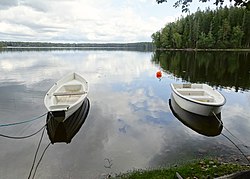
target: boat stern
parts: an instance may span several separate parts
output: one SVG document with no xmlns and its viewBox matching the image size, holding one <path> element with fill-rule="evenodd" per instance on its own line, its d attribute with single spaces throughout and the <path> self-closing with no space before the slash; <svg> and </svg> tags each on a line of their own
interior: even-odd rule
<svg viewBox="0 0 250 179">
<path fill-rule="evenodd" d="M 49 115 L 54 119 L 52 120 L 56 120 L 58 122 L 63 122 L 65 118 L 65 111 L 49 111 L 48 114 Z"/>
</svg>

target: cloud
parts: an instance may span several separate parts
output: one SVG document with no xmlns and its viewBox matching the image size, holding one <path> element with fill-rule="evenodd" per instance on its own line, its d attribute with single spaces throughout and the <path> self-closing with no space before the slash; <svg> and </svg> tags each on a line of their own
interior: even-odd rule
<svg viewBox="0 0 250 179">
<path fill-rule="evenodd" d="M 85 1 L 79 0 L 65 0 L 61 1 L 55 0 L 46 0 L 42 1 L 34 0 L 18 0 L 14 1 L 0 1 L 0 23 L 1 27 L 0 32 L 0 39 L 8 40 L 12 41 L 18 39 L 25 41 L 56 41 L 79 42 L 119 42 L 142 41 L 151 41 L 151 34 L 160 29 L 167 22 L 172 21 L 176 18 L 173 16 L 164 16 L 160 17 L 155 12 L 160 6 L 148 0 L 127 1 L 119 2 L 115 0 L 106 1 L 102 0 Z M 151 6 L 151 13 L 149 11 Z"/>
<path fill-rule="evenodd" d="M 85 0 L 7 0 L 0 0 L 0 39 L 10 41 L 38 41 L 61 42 L 126 42 L 147 41 L 151 41 L 151 35 L 162 28 L 168 23 L 174 21 L 181 16 L 181 8 L 173 8 L 172 2 L 157 4 L 155 0 L 127 0 L 123 1 L 115 0 L 93 0 L 89 1 Z M 203 10 L 204 7 L 213 4 L 211 3 L 200 3 L 196 0 L 191 4 L 190 9 L 196 9 L 199 5 Z"/>
<path fill-rule="evenodd" d="M 21 1 L 21 5 L 25 6 L 30 7 L 36 11 L 46 12 L 50 10 L 51 9 L 50 6 L 55 4 L 52 3 L 54 2 L 52 1 L 51 0 L 52 4 L 51 5 L 48 1 L 44 0 L 46 1 L 34 0 L 24 0 L 26 1 Z"/>
<path fill-rule="evenodd" d="M 3 9 L 9 8 L 15 6 L 19 5 L 18 4 L 18 0 L 1 0 L 0 5 L 0 10 Z"/>
</svg>

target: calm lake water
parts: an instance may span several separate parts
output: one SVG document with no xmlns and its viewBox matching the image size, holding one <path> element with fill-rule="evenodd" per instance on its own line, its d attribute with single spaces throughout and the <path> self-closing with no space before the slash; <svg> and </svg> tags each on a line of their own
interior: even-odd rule
<svg viewBox="0 0 250 179">
<path fill-rule="evenodd" d="M 26 120 L 47 113 L 43 102 L 44 96 L 51 86 L 60 78 L 73 71 L 80 73 L 88 80 L 90 89 L 88 97 L 91 105 L 88 117 L 79 131 L 70 144 L 58 143 L 50 146 L 46 152 L 37 170 L 36 178 L 49 178 L 53 179 L 70 178 L 104 178 L 109 174 L 125 172 L 130 170 L 152 168 L 166 166 L 185 161 L 207 156 L 212 156 L 225 160 L 232 161 L 247 162 L 234 145 L 221 134 L 214 137 L 201 135 L 185 125 L 174 116 L 169 105 L 171 91 L 169 83 L 194 82 L 207 83 L 217 89 L 225 96 L 227 101 L 222 110 L 221 118 L 225 127 L 242 141 L 241 142 L 230 135 L 224 127 L 221 132 L 235 142 L 245 155 L 250 156 L 250 151 L 243 146 L 242 142 L 250 147 L 250 92 L 250 53 L 211 53 L 175 52 L 158 54 L 151 52 L 126 51 L 84 50 L 42 50 L 38 51 L 32 50 L 28 51 L 10 50 L 0 52 L 0 124 Z M 27 139 L 19 140 L 0 138 L 0 178 L 27 178 L 29 173 L 41 133 Z M 0 133 L 15 136 L 22 136 L 30 134 L 41 128 L 45 123 L 45 117 L 33 122 L 11 127 L 0 127 Z M 45 131 L 38 158 L 39 158 L 43 150 L 50 141 Z M 158 70 L 164 71 L 161 81 L 154 76 Z"/>
</svg>

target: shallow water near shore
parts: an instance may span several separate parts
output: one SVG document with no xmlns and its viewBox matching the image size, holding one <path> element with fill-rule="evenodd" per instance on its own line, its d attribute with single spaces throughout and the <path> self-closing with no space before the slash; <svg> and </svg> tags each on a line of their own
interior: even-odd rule
<svg viewBox="0 0 250 179">
<path fill-rule="evenodd" d="M 56 143 L 48 148 L 36 173 L 36 178 L 101 178 L 106 176 L 110 173 L 119 173 L 135 169 L 167 166 L 175 163 L 207 156 L 213 156 L 224 160 L 235 161 L 245 163 L 247 162 L 234 145 L 221 135 L 210 137 L 199 134 L 179 121 L 172 113 L 169 106 L 169 99 L 171 94 L 170 83 L 193 82 L 207 83 L 215 88 L 225 96 L 227 101 L 222 110 L 221 119 L 225 127 L 247 145 L 250 146 L 249 136 L 250 132 L 250 53 L 219 52 L 211 53 L 179 52 L 161 53 L 134 51 L 79 50 L 63 50 L 37 51 L 33 50 L 29 51 L 0 51 L 0 124 L 26 120 L 47 113 L 43 101 L 45 94 L 56 81 L 65 75 L 74 71 L 83 75 L 89 83 L 89 89 L 90 111 L 85 122 L 70 144 Z M 41 134 L 40 133 L 30 138 L 19 140 L 0 138 L 0 178 L 27 178 Z M 35 132 L 45 124 L 46 120 L 44 117 L 33 122 L 15 126 L 0 128 L 0 133 L 15 136 L 23 136 Z M 241 142 L 234 138 L 223 128 L 222 133 L 231 138 L 242 150 L 249 157 L 250 151 Z M 41 152 L 50 141 L 47 133 L 42 141 Z M 159 80 L 155 75 L 158 70 L 163 71 L 163 77 Z"/>
</svg>

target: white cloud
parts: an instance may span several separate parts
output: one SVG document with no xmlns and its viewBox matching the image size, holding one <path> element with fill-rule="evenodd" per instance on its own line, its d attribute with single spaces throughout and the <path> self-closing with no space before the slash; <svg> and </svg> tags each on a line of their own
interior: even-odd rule
<svg viewBox="0 0 250 179">
<path fill-rule="evenodd" d="M 9 8 L 13 6 L 16 6 L 18 4 L 18 0 L 1 0 L 0 5 L 0 9 L 4 9 Z"/>
<path fill-rule="evenodd" d="M 163 26 L 169 20 L 173 21 L 175 17 L 166 18 L 168 15 L 160 17 L 155 14 L 155 7 L 159 8 L 156 3 L 151 0 L 124 1 L 122 2 L 114 0 L 105 1 L 101 0 L 86 1 L 84 0 L 67 0 L 61 1 L 55 0 L 51 1 L 47 0 L 42 1 L 34 0 L 19 0 L 11 3 L 7 1 L 5 3 L 0 1 L 0 23 L 1 27 L 0 32 L 0 39 L 7 40 L 15 40 L 17 39 L 27 41 L 58 41 L 81 42 L 117 42 L 140 41 L 149 41 L 152 33 L 153 33 Z M 150 6 L 152 5 L 151 12 L 147 12 Z M 147 6 L 145 12 L 143 9 L 145 5 Z"/>
<path fill-rule="evenodd" d="M 82 42 L 120 42 L 143 41 L 151 41 L 151 34 L 162 28 L 166 24 L 175 20 L 181 15 L 181 8 L 173 8 L 173 2 L 159 4 L 154 0 L 128 0 L 124 1 L 112 0 L 93 0 L 89 1 L 85 0 L 46 0 L 42 1 L 38 0 L 15 0 L 11 1 L 1 0 L 0 5 L 0 39 L 5 40 L 41 41 Z M 201 5 L 202 3 L 193 2 L 191 8 Z"/>
</svg>

